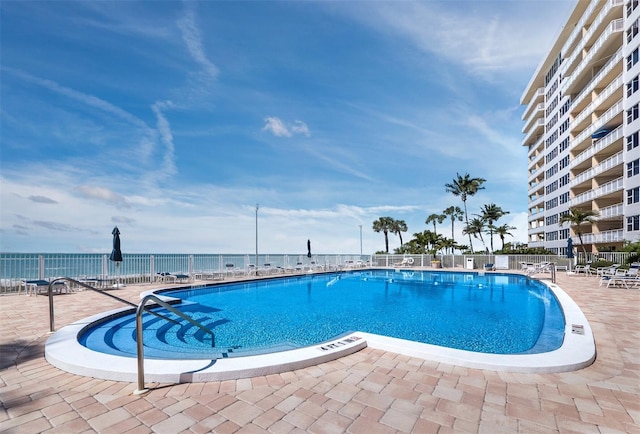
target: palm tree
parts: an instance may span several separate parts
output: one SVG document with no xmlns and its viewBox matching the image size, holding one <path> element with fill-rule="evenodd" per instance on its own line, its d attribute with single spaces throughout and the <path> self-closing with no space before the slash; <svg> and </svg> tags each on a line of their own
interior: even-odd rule
<svg viewBox="0 0 640 434">
<path fill-rule="evenodd" d="M 394 233 L 399 236 L 400 242 L 400 247 L 402 247 L 403 243 L 403 241 L 401 233 L 403 232 L 407 232 L 408 228 L 406 222 L 403 220 L 393 220 L 390 229 L 390 231 Z"/>
<path fill-rule="evenodd" d="M 466 203 L 468 197 L 476 194 L 480 190 L 485 188 L 482 185 L 486 180 L 482 178 L 471 178 L 467 172 L 463 177 L 457 172 L 457 178 L 452 181 L 454 182 L 445 184 L 445 191 L 451 193 L 455 196 L 460 196 L 464 206 L 465 222 L 467 227 L 469 226 L 468 213 Z M 469 233 L 469 238 L 471 251 L 473 252 L 471 233 Z"/>
<path fill-rule="evenodd" d="M 390 217 L 381 217 L 373 222 L 373 230 L 378 233 L 383 231 L 385 239 L 385 253 L 389 253 L 388 233 L 391 229 L 393 225 L 394 219 Z"/>
<path fill-rule="evenodd" d="M 490 237 L 490 242 L 491 252 L 493 252 L 493 235 L 496 229 L 494 225 L 495 222 L 505 215 L 509 213 L 508 211 L 504 211 L 498 206 L 492 203 L 490 204 L 485 204 L 481 210 L 481 218 L 486 222 Z"/>
<path fill-rule="evenodd" d="M 427 224 L 433 223 L 434 227 L 434 233 L 437 233 L 436 227 L 436 223 L 441 224 L 447 216 L 443 214 L 435 214 L 435 213 L 428 216 L 425 222 Z"/>
<path fill-rule="evenodd" d="M 581 226 L 584 224 L 591 224 L 595 222 L 596 217 L 599 217 L 599 213 L 597 211 L 589 210 L 582 210 L 575 208 L 570 208 L 568 213 L 564 214 L 560 217 L 560 224 L 567 222 L 574 228 L 574 232 L 577 234 L 586 259 L 587 253 L 583 243 L 582 236 Z"/>
<path fill-rule="evenodd" d="M 452 233 L 452 239 L 455 239 L 454 234 L 454 224 L 456 220 L 461 221 L 459 222 L 463 221 L 463 219 L 464 215 L 462 210 L 457 206 L 450 206 L 443 211 L 444 216 L 449 216 L 451 220 L 452 230 L 451 235 Z"/>
<path fill-rule="evenodd" d="M 483 238 L 482 234 L 485 229 L 485 221 L 479 217 L 474 217 L 469 223 L 463 230 L 463 234 L 464 233 L 468 234 L 471 239 L 472 234 L 474 238 L 479 238 L 483 244 L 484 250 L 486 250 L 486 245 Z M 471 252 L 474 253 L 473 248 L 471 248 Z"/>
<path fill-rule="evenodd" d="M 500 238 L 502 243 L 502 247 L 501 250 L 504 251 L 505 247 L 505 236 L 509 235 L 510 236 L 514 236 L 508 231 L 513 230 L 518 228 L 511 226 L 510 227 L 507 223 L 495 228 L 495 233 L 499 235 Z"/>
</svg>

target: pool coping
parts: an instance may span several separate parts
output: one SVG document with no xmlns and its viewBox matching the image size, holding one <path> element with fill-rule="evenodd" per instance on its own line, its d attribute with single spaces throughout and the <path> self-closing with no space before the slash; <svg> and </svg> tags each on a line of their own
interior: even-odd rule
<svg viewBox="0 0 640 434">
<path fill-rule="evenodd" d="M 591 365 L 596 357 L 595 342 L 591 328 L 585 315 L 569 295 L 555 284 L 540 280 L 554 293 L 559 302 L 565 317 L 565 338 L 559 349 L 544 353 L 503 355 L 471 352 L 356 331 L 330 341 L 296 349 L 265 354 L 220 359 L 172 360 L 144 359 L 145 381 L 165 383 L 178 383 L 228 380 L 280 373 L 303 368 L 331 361 L 369 347 L 432 361 L 471 368 L 522 373 L 552 373 L 572 371 Z M 88 325 L 107 316 L 130 310 L 130 308 L 120 308 L 88 317 L 64 327 L 50 336 L 45 345 L 45 358 L 53 366 L 74 374 L 115 381 L 136 381 L 138 374 L 136 358 L 111 355 L 90 350 L 79 343 L 76 336 Z"/>
</svg>

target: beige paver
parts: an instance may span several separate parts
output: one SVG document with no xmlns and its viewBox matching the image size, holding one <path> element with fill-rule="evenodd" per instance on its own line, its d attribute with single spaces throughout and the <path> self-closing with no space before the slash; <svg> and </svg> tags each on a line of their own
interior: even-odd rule
<svg viewBox="0 0 640 434">
<path fill-rule="evenodd" d="M 285 433 L 298 432 L 324 433 L 469 432 L 487 433 L 574 432 L 588 433 L 615 432 L 640 433 L 640 289 L 602 288 L 595 277 L 558 274 L 558 283 L 580 306 L 590 321 L 597 343 L 598 357 L 593 365 L 575 372 L 551 374 L 520 374 L 468 369 L 368 348 L 338 360 L 301 370 L 246 379 L 192 384 L 147 384 L 151 392 L 142 396 L 133 395 L 136 384 L 100 380 L 69 374 L 49 365 L 44 358 L 44 344 L 48 336 L 48 297 L 0 296 L 0 431 L 16 433 L 55 432 L 125 432 L 129 433 L 170 432 L 216 433 L 255 432 Z M 91 292 L 75 292 L 55 296 L 55 322 L 58 327 L 105 310 L 120 307 L 116 302 Z M 115 291 L 117 295 L 136 303 L 141 291 L 150 289 L 149 285 L 131 286 Z"/>
</svg>

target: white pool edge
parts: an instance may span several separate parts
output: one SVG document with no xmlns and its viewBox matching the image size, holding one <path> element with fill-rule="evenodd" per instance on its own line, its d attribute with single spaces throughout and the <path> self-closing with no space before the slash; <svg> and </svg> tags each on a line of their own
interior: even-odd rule
<svg viewBox="0 0 640 434">
<path fill-rule="evenodd" d="M 171 383 L 217 381 L 262 376 L 290 371 L 316 365 L 340 358 L 368 347 L 432 361 L 470 368 L 521 373 L 553 373 L 577 370 L 591 365 L 596 357 L 595 342 L 591 328 L 584 314 L 574 301 L 557 285 L 541 281 L 553 291 L 562 308 L 566 324 L 563 345 L 557 350 L 536 354 L 497 355 L 460 350 L 361 332 L 355 332 L 328 342 L 297 349 L 267 354 L 210 360 L 166 360 L 144 359 L 145 382 Z M 74 374 L 107 380 L 137 382 L 137 359 L 95 352 L 81 345 L 76 337 L 84 327 L 100 319 L 127 309 L 118 309 L 89 317 L 64 327 L 50 336 L 45 345 L 45 358 L 53 366 Z M 573 333 L 576 328 L 581 330 L 582 334 Z"/>
</svg>

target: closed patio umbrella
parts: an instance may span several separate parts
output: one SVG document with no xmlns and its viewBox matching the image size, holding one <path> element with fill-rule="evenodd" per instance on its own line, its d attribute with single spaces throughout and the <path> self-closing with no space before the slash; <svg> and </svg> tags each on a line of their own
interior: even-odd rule
<svg viewBox="0 0 640 434">
<path fill-rule="evenodd" d="M 307 257 L 310 258 L 312 257 L 311 250 L 311 243 L 309 239 L 307 242 L 307 248 L 308 250 Z"/>
<path fill-rule="evenodd" d="M 123 260 L 121 249 L 120 232 L 117 226 L 112 230 L 113 240 L 113 248 L 110 256 L 110 260 L 116 262 L 117 274 L 117 282 L 115 287 L 118 288 L 120 287 L 119 281 L 120 279 L 120 265 Z"/>
<path fill-rule="evenodd" d="M 570 259 L 574 257 L 573 250 L 573 242 L 571 237 L 570 236 L 567 240 L 567 252 L 566 254 L 567 258 L 571 258 Z"/>
</svg>

